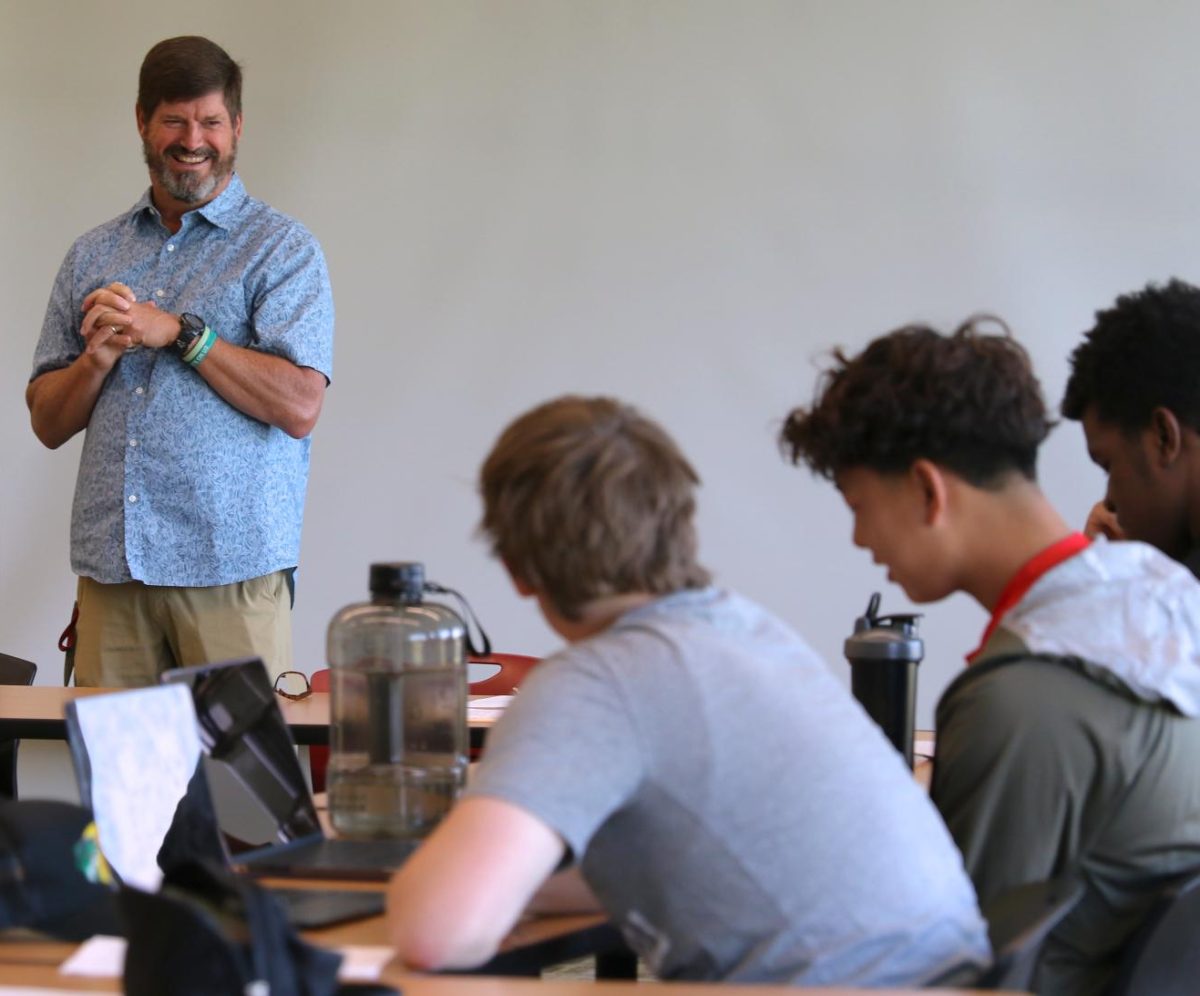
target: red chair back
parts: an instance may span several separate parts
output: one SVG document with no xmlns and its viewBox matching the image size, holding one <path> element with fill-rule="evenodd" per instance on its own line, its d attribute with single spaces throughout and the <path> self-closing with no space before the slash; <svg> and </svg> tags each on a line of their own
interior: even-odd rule
<svg viewBox="0 0 1200 996">
<path fill-rule="evenodd" d="M 309 761 L 313 792 L 324 792 L 326 787 L 326 774 L 329 757 L 329 746 L 309 746 Z M 311 673 L 309 680 L 311 689 L 315 692 L 328 692 L 330 688 L 330 671 L 327 667 Z"/>
<path fill-rule="evenodd" d="M 506 653 L 493 653 L 495 654 L 470 656 L 468 663 L 500 665 L 499 671 L 468 685 L 471 695 L 495 695 L 512 694 L 527 674 L 542 659 L 525 655 Z"/>
</svg>

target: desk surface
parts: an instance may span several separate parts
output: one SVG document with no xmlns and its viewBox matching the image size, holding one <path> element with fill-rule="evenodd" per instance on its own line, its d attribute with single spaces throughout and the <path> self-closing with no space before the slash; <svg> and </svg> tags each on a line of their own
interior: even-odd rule
<svg viewBox="0 0 1200 996">
<path fill-rule="evenodd" d="M 385 983 L 403 988 L 403 996 L 633 996 L 638 993 L 647 994 L 646 984 L 637 982 L 602 982 L 482 977 L 425 976 L 402 973 L 386 974 Z M 672 983 L 662 996 L 796 996 L 799 992 L 807 996 L 868 996 L 929 996 L 929 990 L 869 990 L 842 988 L 807 988 L 799 991 L 795 987 L 755 985 L 727 985 Z M 65 992 L 120 992 L 119 980 L 93 980 L 62 976 L 51 966 L 5 965 L 2 985 L 33 989 L 53 989 Z M 977 991 L 940 989 L 937 996 L 979 996 Z"/>
<path fill-rule="evenodd" d="M 385 974 L 384 983 L 403 988 L 403 996 L 633 996 L 638 993 L 647 994 L 646 984 L 638 982 L 548 980 L 492 977 L 426 976 L 398 972 Z M 867 990 L 838 987 L 807 988 L 802 990 L 785 986 L 672 983 L 662 996 L 795 996 L 801 992 L 807 996 L 867 996 L 929 996 L 929 990 Z M 26 987 L 32 990 L 49 989 L 70 992 L 120 992 L 119 980 L 100 980 L 61 976 L 53 966 L 4 964 L 2 986 Z M 978 991 L 938 989 L 938 996 L 978 996 Z"/>
<path fill-rule="evenodd" d="M 122 689 L 45 686 L 0 686 L 0 737 L 12 737 L 20 739 L 66 739 L 66 730 L 63 715 L 65 704 L 78 698 L 117 691 Z M 296 742 L 303 745 L 328 744 L 330 715 L 329 693 L 316 692 L 298 702 L 279 697 L 279 704 Z M 469 719 L 473 745 L 481 738 L 481 734 L 494 723 L 494 717 L 478 718 Z"/>
<path fill-rule="evenodd" d="M 521 920 L 503 941 L 497 954 L 484 966 L 483 971 L 531 975 L 548 966 L 595 954 L 626 950 L 619 934 L 601 914 L 533 916 Z M 80 980 L 87 987 L 111 992 L 119 989 L 119 979 L 92 979 L 61 975 L 56 969 L 76 950 L 76 944 L 51 940 L 33 940 L 26 936 L 0 937 L 0 986 L 13 982 L 11 969 L 17 966 L 41 969 L 39 985 L 71 988 Z M 362 946 L 374 947 L 387 946 L 386 921 L 382 915 L 358 921 L 302 932 L 308 940 L 325 947 Z M 360 883 L 337 883 L 339 888 L 378 889 L 382 886 Z M 384 970 L 390 978 L 406 974 L 398 965 Z M 315 887 L 318 883 L 296 881 L 295 886 Z"/>
<path fill-rule="evenodd" d="M 628 951 L 620 934 L 602 913 L 526 917 L 518 921 L 501 944 L 497 953 L 480 971 L 515 975 L 536 975 L 541 969 L 575 959 L 594 955 Z M 389 946 L 385 916 L 380 916 L 304 931 L 305 938 L 324 947 L 365 946 Z M 329 881 L 283 880 L 270 879 L 271 885 L 301 888 L 331 887 Z M 385 887 L 381 883 L 339 882 L 336 887 L 377 891 Z"/>
<path fill-rule="evenodd" d="M 409 973 L 398 967 L 390 966 L 384 970 L 382 981 L 402 988 L 405 996 L 623 996 L 647 992 L 645 984 L 636 982 L 549 980 L 507 977 L 431 976 Z M 56 968 L 72 949 L 72 945 L 23 941 L 0 943 L 0 985 L 85 992 L 120 992 L 120 979 L 92 979 L 61 975 Z M 798 989 L 785 986 L 672 983 L 663 993 L 672 996 L 796 996 Z M 802 990 L 812 996 L 847 996 L 868 991 L 840 987 L 823 987 Z M 928 990 L 876 990 L 869 992 L 883 996 L 927 996 Z M 973 996 L 974 990 L 939 989 L 938 996 Z"/>
</svg>

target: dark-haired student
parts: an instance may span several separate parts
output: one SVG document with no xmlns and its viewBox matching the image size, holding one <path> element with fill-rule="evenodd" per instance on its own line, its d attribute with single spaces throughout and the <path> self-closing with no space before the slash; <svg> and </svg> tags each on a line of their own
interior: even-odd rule
<svg viewBox="0 0 1200 996">
<path fill-rule="evenodd" d="M 1106 498 L 1092 511 L 1086 531 L 1150 543 L 1200 576 L 1200 288 L 1174 278 L 1164 285 L 1147 285 L 1143 290 L 1119 297 L 1111 308 L 1097 312 L 1095 324 L 1072 354 L 1072 371 L 1060 409 L 1066 418 L 1081 421 L 1091 458 L 1109 477 Z"/>
<path fill-rule="evenodd" d="M 991 335 L 981 322 L 969 322 L 949 336 L 916 325 L 877 338 L 855 357 L 838 352 L 811 405 L 791 412 L 781 436 L 793 459 L 836 483 L 854 517 L 853 543 L 868 550 L 914 602 L 931 602 L 963 590 L 992 615 L 966 670 L 946 689 L 936 711 L 937 739 L 931 795 L 962 851 L 982 904 L 1017 885 L 1074 872 L 1086 883 L 1085 897 L 1049 938 L 1034 986 L 1039 993 L 1102 993 L 1124 944 L 1159 888 L 1200 866 L 1200 588 L 1185 569 L 1147 544 L 1090 541 L 1070 528 L 1038 488 L 1035 472 L 1037 449 L 1050 428 L 1042 398 L 1026 353 L 1002 326 Z"/>
<path fill-rule="evenodd" d="M 656 975 L 676 979 L 913 986 L 989 959 L 986 934 L 961 858 L 935 811 L 894 751 L 820 659 L 792 630 L 758 606 L 714 585 L 699 562 L 693 521 L 697 475 L 666 432 L 633 409 L 611 399 L 565 397 L 531 410 L 505 429 L 482 467 L 483 528 L 521 593 L 535 599 L 546 621 L 569 645 L 536 667 L 495 729 L 469 791 L 393 880 L 389 900 L 391 936 L 403 961 L 422 968 L 468 967 L 486 960 L 536 893 L 535 908 L 604 909 Z"/>
</svg>

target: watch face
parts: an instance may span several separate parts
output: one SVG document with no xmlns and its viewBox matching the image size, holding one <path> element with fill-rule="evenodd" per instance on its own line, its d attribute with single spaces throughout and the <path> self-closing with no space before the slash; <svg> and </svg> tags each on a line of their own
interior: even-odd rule
<svg viewBox="0 0 1200 996">
<path fill-rule="evenodd" d="M 203 319 L 196 315 L 191 313 L 183 313 L 178 316 L 181 324 L 181 334 L 190 332 L 193 336 L 204 331 L 205 325 Z"/>
<path fill-rule="evenodd" d="M 174 344 L 177 349 L 182 353 L 187 351 L 199 336 L 203 333 L 205 326 L 203 319 L 191 313 L 183 313 L 178 316 L 180 324 L 180 332 Z"/>
</svg>

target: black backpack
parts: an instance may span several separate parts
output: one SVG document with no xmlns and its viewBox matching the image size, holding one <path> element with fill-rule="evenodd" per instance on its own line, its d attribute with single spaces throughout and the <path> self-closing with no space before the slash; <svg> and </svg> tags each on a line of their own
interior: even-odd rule
<svg viewBox="0 0 1200 996">
<path fill-rule="evenodd" d="M 113 888 L 89 880 L 79 868 L 87 862 L 87 846 L 82 837 L 92 818 L 84 808 L 60 801 L 0 799 L 0 927 L 25 927 L 65 940 L 82 941 L 96 934 L 122 934 Z"/>
<path fill-rule="evenodd" d="M 252 881 L 208 862 L 183 862 L 167 872 L 159 892 L 154 894 L 123 886 L 118 901 L 128 941 L 124 972 L 124 992 L 129 996 L 205 996 L 228 993 L 249 996 L 339 996 L 396 993 L 391 987 L 365 985 L 338 986 L 337 975 L 343 956 L 310 944 L 298 936 L 275 897 Z"/>
</svg>

